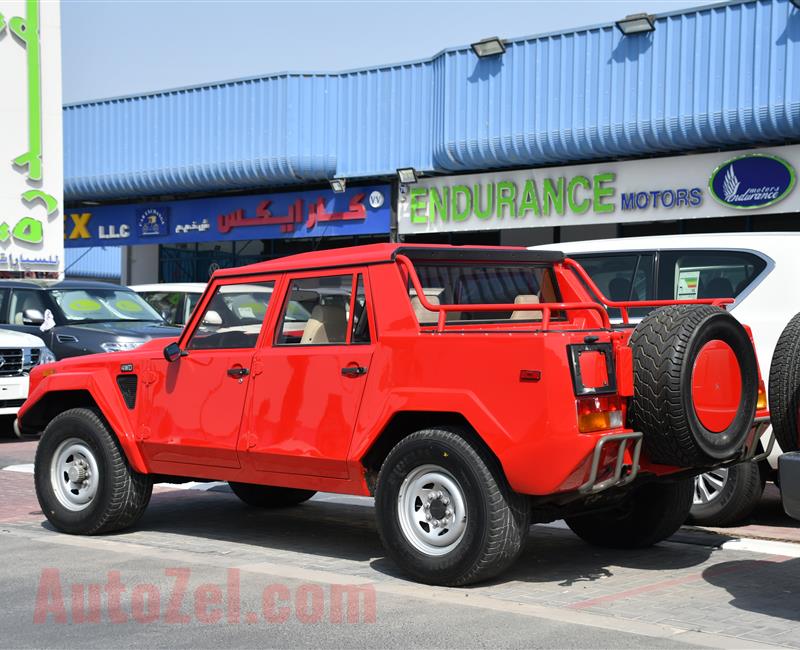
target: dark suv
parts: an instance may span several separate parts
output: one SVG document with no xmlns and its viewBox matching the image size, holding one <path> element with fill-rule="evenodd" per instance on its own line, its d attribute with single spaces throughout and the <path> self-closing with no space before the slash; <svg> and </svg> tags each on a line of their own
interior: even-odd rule
<svg viewBox="0 0 800 650">
<path fill-rule="evenodd" d="M 32 333 L 42 338 L 58 359 L 94 353 L 130 350 L 153 338 L 178 336 L 181 330 L 167 325 L 161 316 L 134 292 L 123 286 L 100 282 L 66 280 L 56 283 L 32 280 L 0 280 L 0 328 Z"/>
</svg>

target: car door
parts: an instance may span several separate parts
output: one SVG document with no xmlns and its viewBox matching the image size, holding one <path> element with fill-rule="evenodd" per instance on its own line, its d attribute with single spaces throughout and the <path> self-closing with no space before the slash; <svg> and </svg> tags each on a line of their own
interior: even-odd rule
<svg viewBox="0 0 800 650">
<path fill-rule="evenodd" d="M 191 323 L 180 340 L 182 356 L 172 363 L 163 358 L 153 358 L 148 376 L 146 417 L 140 437 L 148 458 L 164 470 L 162 463 L 172 464 L 176 463 L 231 468 L 239 468 L 239 462 L 236 447 L 247 390 L 252 378 L 250 373 L 257 342 L 269 310 L 276 277 L 262 276 L 238 282 L 217 282 L 211 289 L 202 306 L 202 316 Z"/>
<path fill-rule="evenodd" d="M 246 446 L 251 464 L 256 470 L 337 478 L 348 478 L 347 456 L 374 349 L 375 333 L 364 273 L 357 269 L 290 275 L 272 341 L 266 341 L 256 353 Z"/>
</svg>

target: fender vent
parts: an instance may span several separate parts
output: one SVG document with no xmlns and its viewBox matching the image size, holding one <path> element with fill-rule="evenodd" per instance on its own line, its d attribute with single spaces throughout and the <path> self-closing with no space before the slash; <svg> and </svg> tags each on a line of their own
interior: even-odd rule
<svg viewBox="0 0 800 650">
<path fill-rule="evenodd" d="M 137 375 L 125 374 L 116 376 L 116 380 L 126 405 L 130 409 L 134 409 L 136 401 L 138 379 Z"/>
</svg>

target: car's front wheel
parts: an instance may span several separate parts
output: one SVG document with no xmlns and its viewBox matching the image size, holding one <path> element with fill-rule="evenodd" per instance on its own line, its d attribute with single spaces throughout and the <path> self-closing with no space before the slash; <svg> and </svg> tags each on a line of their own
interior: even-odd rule
<svg viewBox="0 0 800 650">
<path fill-rule="evenodd" d="M 418 581 L 438 585 L 457 586 L 478 582 L 495 576 L 511 565 L 522 550 L 529 526 L 529 503 L 527 498 L 512 491 L 506 482 L 496 461 L 478 445 L 470 443 L 462 431 L 454 428 L 436 428 L 419 431 L 401 440 L 390 452 L 379 472 L 375 498 L 378 530 L 388 555 L 408 574 Z"/>
<path fill-rule="evenodd" d="M 43 512 L 52 525 L 63 532 L 88 535 L 110 532 L 131 526 L 140 518 L 149 502 L 152 491 L 152 481 L 150 476 L 135 472 L 130 466 L 117 440 L 97 411 L 85 408 L 75 408 L 59 414 L 48 425 L 37 448 L 34 473 L 36 494 Z"/>
</svg>

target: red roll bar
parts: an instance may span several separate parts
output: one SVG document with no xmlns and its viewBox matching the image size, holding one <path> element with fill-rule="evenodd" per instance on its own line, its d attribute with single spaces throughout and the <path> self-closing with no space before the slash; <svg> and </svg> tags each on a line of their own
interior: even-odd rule
<svg viewBox="0 0 800 650">
<path fill-rule="evenodd" d="M 395 258 L 398 263 L 405 267 L 421 305 L 427 310 L 438 313 L 437 332 L 443 332 L 446 321 L 447 312 L 469 311 L 484 312 L 531 311 L 542 312 L 542 329 L 548 329 L 552 311 L 566 311 L 589 310 L 594 311 L 600 315 L 604 328 L 611 329 L 610 321 L 607 311 L 601 304 L 594 302 L 550 303 L 500 304 L 434 305 L 428 301 L 413 264 L 407 256 L 399 254 Z"/>
</svg>

